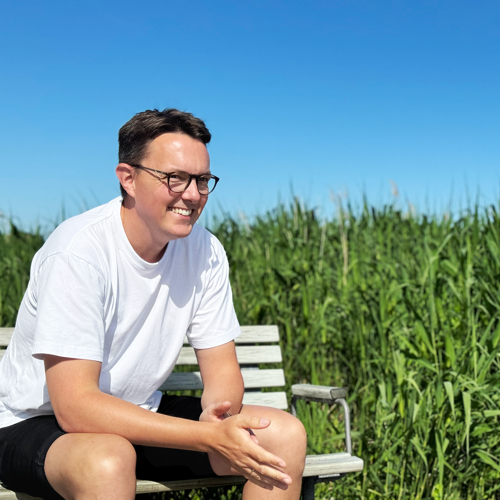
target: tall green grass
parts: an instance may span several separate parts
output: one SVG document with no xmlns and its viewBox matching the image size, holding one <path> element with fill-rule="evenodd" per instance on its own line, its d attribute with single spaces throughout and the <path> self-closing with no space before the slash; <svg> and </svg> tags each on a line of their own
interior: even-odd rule
<svg viewBox="0 0 500 500">
<path fill-rule="evenodd" d="M 500 401 L 499 353 L 500 327 L 500 219 L 493 206 L 487 211 L 472 210 L 456 221 L 445 217 L 411 216 L 389 205 L 377 210 L 366 203 L 360 212 L 339 206 L 338 217 L 329 221 L 319 221 L 314 212 L 296 201 L 292 206 L 281 206 L 248 224 L 227 216 L 212 228 L 226 248 L 231 266 L 232 282 L 238 316 L 243 323 L 277 323 L 281 328 L 288 383 L 301 382 L 348 386 L 353 414 L 354 452 L 365 460 L 365 471 L 329 487 L 320 487 L 327 495 L 342 498 L 493 498 L 500 487 L 500 465 L 498 456 Z M 311 452 L 325 452 L 336 449 L 341 428 L 334 412 L 325 420 L 326 411 L 303 406 L 299 409 L 308 427 Z M 320 423 L 313 426 L 313 415 Z"/>
<path fill-rule="evenodd" d="M 22 231 L 10 220 L 4 230 L 0 232 L 0 326 L 14 326 L 16 315 L 29 279 L 29 273 L 31 261 L 35 253 L 43 243 L 44 239 L 40 232 L 36 231 L 31 233 Z"/>
<path fill-rule="evenodd" d="M 493 206 L 483 211 L 472 209 L 459 218 L 407 214 L 390 205 L 375 209 L 366 202 L 360 211 L 340 204 L 335 219 L 319 220 L 315 212 L 296 201 L 290 205 L 282 205 L 250 222 L 227 215 L 213 222 L 211 229 L 224 244 L 231 266 L 231 277 L 236 308 L 241 324 L 279 324 L 288 383 L 303 382 L 347 386 L 352 413 L 354 453 L 365 459 L 365 470 L 328 485 L 317 485 L 317 493 L 323 498 L 467 499 L 500 498 L 499 430 L 500 402 L 499 354 L 500 350 L 500 218 Z M 40 235 L 0 235 L 2 262 L 15 262 L 0 268 L 1 325 L 11 325 L 27 280 L 28 260 L 41 239 Z M 308 430 L 310 453 L 342 450 L 341 412 L 303 403 L 298 410 Z M 238 498 L 239 488 L 231 492 L 213 492 L 212 498 Z M 175 498 L 211 498 L 208 493 L 174 494 Z M 26 260 L 15 260 L 24 252 Z"/>
</svg>

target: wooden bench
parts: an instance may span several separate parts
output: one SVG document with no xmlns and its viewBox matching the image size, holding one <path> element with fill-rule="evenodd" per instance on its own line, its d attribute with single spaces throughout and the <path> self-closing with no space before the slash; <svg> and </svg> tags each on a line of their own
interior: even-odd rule
<svg viewBox="0 0 500 500">
<path fill-rule="evenodd" d="M 282 388 L 285 384 L 284 372 L 281 368 L 261 369 L 260 366 L 271 363 L 275 365 L 282 362 L 278 328 L 274 326 L 242 326 L 242 334 L 235 340 L 238 359 L 241 366 L 245 387 L 244 403 L 270 406 L 284 410 L 288 409 L 287 395 L 284 391 L 262 392 L 262 388 Z M 302 399 L 308 401 L 341 405 L 344 411 L 346 453 L 339 453 L 307 456 L 303 478 L 302 497 L 306 500 L 314 499 L 314 485 L 319 482 L 333 481 L 350 472 L 362 471 L 364 462 L 351 454 L 350 420 L 348 407 L 346 401 L 346 390 L 342 388 L 318 386 L 301 384 L 292 386 L 291 413 L 296 415 L 296 399 Z M 137 494 L 231 485 L 245 483 L 241 476 L 225 476 L 216 478 L 179 481 L 160 482 L 141 480 L 137 481 Z M 199 371 L 187 373 L 173 373 L 159 389 L 164 391 L 195 390 L 203 388 Z M 186 345 L 182 350 L 176 365 L 197 365 L 194 349 Z M 0 500 L 31 500 L 35 497 L 5 489 L 0 483 Z M 14 330 L 13 328 L 0 328 L 0 358 L 2 357 Z"/>
</svg>

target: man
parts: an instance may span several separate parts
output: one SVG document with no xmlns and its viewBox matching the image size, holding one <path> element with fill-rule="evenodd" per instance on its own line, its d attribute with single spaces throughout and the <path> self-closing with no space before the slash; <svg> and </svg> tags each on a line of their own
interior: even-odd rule
<svg viewBox="0 0 500 500">
<path fill-rule="evenodd" d="M 30 282 L 19 311 L 12 341 L 0 365 L 0 479 L 7 487 L 49 499 L 134 498 L 136 476 L 145 479 L 180 479 L 188 477 L 239 474 L 247 478 L 243 498 L 299 498 L 306 443 L 305 432 L 299 421 L 285 412 L 263 407 L 242 406 L 243 385 L 233 343 L 240 330 L 233 309 L 226 256 L 217 238 L 195 224 L 219 178 L 212 175 L 207 147 L 211 135 L 202 121 L 187 113 L 171 109 L 140 112 L 121 128 L 119 135 L 119 164 L 116 169 L 123 197 L 66 221 L 58 227 L 33 259 Z M 172 371 L 186 334 L 195 349 L 205 387 L 202 398 L 163 396 L 156 390 Z"/>
</svg>

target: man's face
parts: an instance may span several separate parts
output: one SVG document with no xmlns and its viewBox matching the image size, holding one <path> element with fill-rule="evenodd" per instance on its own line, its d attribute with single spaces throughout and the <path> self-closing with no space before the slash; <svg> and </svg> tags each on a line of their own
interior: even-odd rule
<svg viewBox="0 0 500 500">
<path fill-rule="evenodd" d="M 136 172 L 134 181 L 135 189 L 135 207 L 138 215 L 147 228 L 154 241 L 161 246 L 172 240 L 189 236 L 193 226 L 201 214 L 208 199 L 208 195 L 200 195 L 194 178 L 184 193 L 175 193 L 170 190 L 166 180 L 160 180 L 156 174 L 152 172 L 142 170 Z M 140 164 L 145 167 L 166 172 L 182 171 L 194 175 L 210 173 L 210 161 L 208 151 L 203 143 L 187 135 L 176 133 L 165 133 L 153 140 L 149 146 L 146 155 Z"/>
</svg>

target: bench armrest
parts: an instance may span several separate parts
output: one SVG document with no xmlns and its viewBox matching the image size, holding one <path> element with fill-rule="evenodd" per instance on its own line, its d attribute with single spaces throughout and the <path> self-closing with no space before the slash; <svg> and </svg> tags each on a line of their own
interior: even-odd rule
<svg viewBox="0 0 500 500">
<path fill-rule="evenodd" d="M 344 388 L 322 386 L 306 384 L 297 384 L 292 386 L 292 396 L 291 409 L 292 415 L 296 416 L 296 400 L 301 399 L 308 401 L 330 404 L 330 405 L 339 404 L 343 407 L 345 424 L 345 435 L 346 449 L 349 454 L 352 454 L 350 426 L 350 415 L 349 408 L 345 399 L 347 396 L 347 390 Z"/>
<path fill-rule="evenodd" d="M 347 397 L 347 390 L 343 388 L 304 384 L 297 384 L 292 386 L 292 395 L 297 398 L 309 401 L 326 402 L 324 403 L 334 404 L 336 399 Z"/>
</svg>

